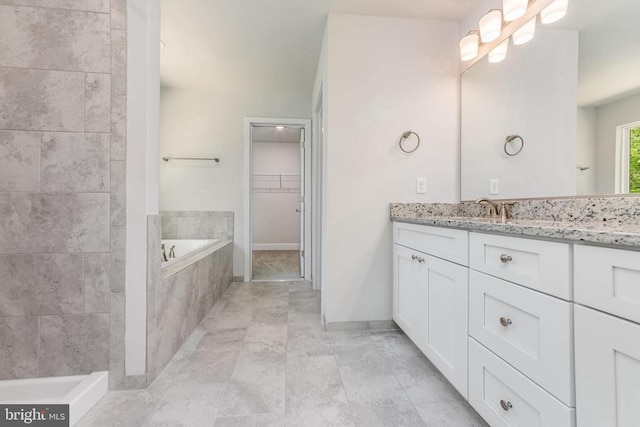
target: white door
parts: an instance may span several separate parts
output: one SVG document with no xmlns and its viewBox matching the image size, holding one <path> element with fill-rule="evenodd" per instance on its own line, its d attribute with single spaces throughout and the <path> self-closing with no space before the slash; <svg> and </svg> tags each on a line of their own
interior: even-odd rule
<svg viewBox="0 0 640 427">
<path fill-rule="evenodd" d="M 305 273 L 305 255 L 304 251 L 305 245 L 305 128 L 301 128 L 300 131 L 300 201 L 298 210 L 300 221 L 300 243 L 299 252 L 300 276 L 304 279 Z"/>
<path fill-rule="evenodd" d="M 411 340 L 421 349 L 425 344 L 427 325 L 427 280 L 426 255 L 399 245 L 393 244 L 394 257 L 393 298 L 393 319 Z"/>
<path fill-rule="evenodd" d="M 574 309 L 575 323 L 575 342 L 576 400 L 577 422 L 580 427 L 600 427 L 604 426 L 633 427 L 640 425 L 640 325 L 594 310 L 576 304 Z"/>
</svg>

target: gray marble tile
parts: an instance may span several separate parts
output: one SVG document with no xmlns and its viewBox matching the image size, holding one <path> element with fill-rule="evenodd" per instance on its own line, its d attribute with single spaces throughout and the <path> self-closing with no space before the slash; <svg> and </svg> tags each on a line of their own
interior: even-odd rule
<svg viewBox="0 0 640 427">
<path fill-rule="evenodd" d="M 84 309 L 86 313 L 110 312 L 110 253 L 93 253 L 84 255 Z"/>
<path fill-rule="evenodd" d="M 334 353 L 332 347 L 321 337 L 325 334 L 319 322 L 317 326 L 290 324 L 288 328 L 287 353 L 288 357 L 323 356 L 333 356 Z"/>
<path fill-rule="evenodd" d="M 0 253 L 95 252 L 109 252 L 109 194 L 67 193 L 0 193 Z"/>
<path fill-rule="evenodd" d="M 286 419 L 288 425 L 339 426 L 355 425 L 349 409 L 349 405 L 336 362 L 334 356 L 322 356 L 320 357 L 311 357 L 289 358 L 287 362 L 286 407 Z"/>
<path fill-rule="evenodd" d="M 37 132 L 7 131 L 0 131 L 0 191 L 39 191 L 40 187 L 40 166 L 39 168 L 40 157 L 41 133 Z"/>
<path fill-rule="evenodd" d="M 44 376 L 53 376 L 85 374 L 109 369 L 109 314 L 76 314 L 78 315 L 42 316 L 40 320 L 39 375 Z"/>
<path fill-rule="evenodd" d="M 84 305 L 83 288 L 83 254 L 67 254 L 33 255 L 21 254 L 19 255 L 0 255 L 0 278 L 0 316 L 82 313 Z"/>
<path fill-rule="evenodd" d="M 0 0 L 0 4 L 6 5 L 27 6 L 37 6 L 37 4 L 38 0 Z"/>
<path fill-rule="evenodd" d="M 286 354 L 273 351 L 260 344 L 251 343 L 245 345 L 242 349 L 226 392 L 225 404 L 220 412 L 221 416 L 258 414 L 263 413 L 283 413 L 285 408 L 285 400 Z"/>
<path fill-rule="evenodd" d="M 113 390 L 118 389 L 124 389 L 125 377 L 125 295 L 123 291 L 120 293 L 112 293 L 110 297 L 109 337 L 108 345 L 109 351 L 109 388 Z"/>
<path fill-rule="evenodd" d="M 289 293 L 308 292 L 314 292 L 313 287 L 311 282 L 307 281 L 291 281 L 293 282 L 289 282 Z"/>
<path fill-rule="evenodd" d="M 0 105 L 0 128 L 19 130 L 36 130 L 69 131 L 80 132 L 84 131 L 84 73 L 10 68 L 0 68 L 0 97 L 3 101 Z"/>
<path fill-rule="evenodd" d="M 161 238 L 160 215 L 148 215 L 147 220 L 147 370 L 150 381 L 154 381 L 159 373 L 156 364 L 157 360 L 158 332 L 157 328 L 156 293 L 158 287 L 161 281 L 161 268 L 159 255 L 160 251 Z"/>
<path fill-rule="evenodd" d="M 97 132 L 106 133 L 110 132 L 111 99 L 110 74 L 85 73 L 85 132 Z"/>
<path fill-rule="evenodd" d="M 462 401 L 460 402 L 436 403 L 415 405 L 417 410 L 427 426 L 432 427 L 488 427 L 488 424 L 471 408 L 467 402 Z"/>
<path fill-rule="evenodd" d="M 178 216 L 178 222 L 179 238 L 185 239 L 202 238 L 228 240 L 232 240 L 233 236 L 231 231 L 233 227 L 233 218 L 226 215 L 215 215 L 203 216 Z"/>
<path fill-rule="evenodd" d="M 165 426 L 169 427 L 186 426 L 200 427 L 212 425 L 219 412 L 219 408 L 225 395 L 226 383 L 195 384 L 185 383 L 170 386 L 163 395 L 148 420 L 149 424 L 153 426 Z"/>
<path fill-rule="evenodd" d="M 230 381 L 234 369 L 239 356 L 240 350 L 231 350 L 205 351 L 197 350 L 190 353 L 181 374 L 180 378 L 185 379 L 190 382 L 219 383 L 226 383 Z"/>
<path fill-rule="evenodd" d="M 273 324 L 252 322 L 251 326 L 247 330 L 245 338 L 245 342 L 262 343 L 268 345 L 273 348 L 281 349 L 281 351 L 286 351 L 287 339 L 287 324 Z"/>
<path fill-rule="evenodd" d="M 111 97 L 111 160 L 126 160 L 126 101 L 126 96 L 117 96 L 115 95 Z"/>
<path fill-rule="evenodd" d="M 111 227 L 124 227 L 126 224 L 126 162 L 122 161 L 111 161 L 110 174 L 110 183 L 111 189 L 110 196 L 111 206 L 110 204 L 111 214 Z"/>
<path fill-rule="evenodd" d="M 177 216 L 161 215 L 162 227 L 162 239 L 179 239 L 178 226 L 178 220 Z"/>
<path fill-rule="evenodd" d="M 285 421 L 284 414 L 277 414 L 264 414 L 230 417 L 220 417 L 215 420 L 214 427 L 285 427 Z"/>
<path fill-rule="evenodd" d="M 126 60 L 127 50 L 126 31 L 114 29 L 111 32 L 111 90 L 113 95 L 126 95 L 127 83 L 127 73 Z"/>
<path fill-rule="evenodd" d="M 0 50 L 3 54 L 0 60 L 0 66 L 75 71 L 85 71 L 106 73 L 110 72 L 110 28 L 109 15 L 88 12 L 49 8 L 31 8 L 7 6 L 0 6 Z"/>
<path fill-rule="evenodd" d="M 127 9 L 126 4 L 126 0 L 111 0 L 111 29 L 126 29 Z"/>
<path fill-rule="evenodd" d="M 0 380 L 29 378 L 38 376 L 38 347 L 39 325 L 39 318 L 34 316 L 21 316 L 19 317 L 0 317 Z"/>
<path fill-rule="evenodd" d="M 147 391 L 112 391 L 106 395 L 83 417 L 78 422 L 75 427 L 120 427 L 143 426 L 148 425 L 148 420 L 160 397 Z"/>
<path fill-rule="evenodd" d="M 371 335 L 381 354 L 393 370 L 396 377 L 411 401 L 416 404 L 460 401 L 465 400 L 410 340 L 401 332 L 386 332 Z"/>
<path fill-rule="evenodd" d="M 204 334 L 195 350 L 212 352 L 219 351 L 228 351 L 235 350 L 239 351 L 244 346 L 244 339 L 247 332 L 247 328 L 239 328 L 235 329 L 214 329 Z"/>
<path fill-rule="evenodd" d="M 42 142 L 41 169 L 41 186 L 43 191 L 96 192 L 108 192 L 110 187 L 109 166 L 109 134 L 81 133 L 44 132 Z"/>
<path fill-rule="evenodd" d="M 396 403 L 391 400 L 384 403 L 380 403 L 372 405 L 363 404 L 356 402 L 351 404 L 350 406 L 356 425 L 360 426 L 401 427 L 416 427 L 427 426 L 413 405 L 402 403 Z"/>
<path fill-rule="evenodd" d="M 111 236 L 111 243 L 110 247 L 111 261 L 110 274 L 111 272 L 111 292 L 116 293 L 123 292 L 125 291 L 126 257 L 126 228 L 110 228 Z"/>
<path fill-rule="evenodd" d="M 66 9 L 107 13 L 109 12 L 109 0 L 37 0 L 38 6 L 44 7 Z"/>
</svg>

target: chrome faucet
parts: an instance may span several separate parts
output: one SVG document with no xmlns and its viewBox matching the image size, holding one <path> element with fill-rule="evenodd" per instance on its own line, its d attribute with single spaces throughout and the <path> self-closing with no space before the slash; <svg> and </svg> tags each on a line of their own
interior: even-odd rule
<svg viewBox="0 0 640 427">
<path fill-rule="evenodd" d="M 161 245 L 161 262 L 165 262 L 168 261 L 165 251 L 165 245 L 163 242 Z"/>
<path fill-rule="evenodd" d="M 175 254 L 175 245 L 174 245 L 170 247 L 169 254 L 169 258 L 172 259 L 170 258 L 174 258 L 176 257 Z"/>
<path fill-rule="evenodd" d="M 476 205 L 477 204 L 484 204 L 485 206 L 485 215 L 492 218 L 496 218 L 499 216 L 497 207 L 496 206 L 490 199 L 486 198 L 479 198 L 475 200 Z"/>
</svg>

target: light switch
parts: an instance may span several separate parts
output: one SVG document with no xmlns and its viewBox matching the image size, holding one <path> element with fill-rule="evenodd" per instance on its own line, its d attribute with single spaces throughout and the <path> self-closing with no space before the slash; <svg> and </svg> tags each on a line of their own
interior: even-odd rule
<svg viewBox="0 0 640 427">
<path fill-rule="evenodd" d="M 416 193 L 419 194 L 425 194 L 426 192 L 426 179 L 424 178 L 416 178 Z"/>
<path fill-rule="evenodd" d="M 499 194 L 499 180 L 497 179 L 490 179 L 490 189 L 489 191 L 491 195 L 495 195 Z"/>
</svg>

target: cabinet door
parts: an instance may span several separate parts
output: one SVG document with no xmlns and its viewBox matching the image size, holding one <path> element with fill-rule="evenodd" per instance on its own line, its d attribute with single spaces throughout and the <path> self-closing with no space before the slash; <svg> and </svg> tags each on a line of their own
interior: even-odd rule
<svg viewBox="0 0 640 427">
<path fill-rule="evenodd" d="M 467 393 L 468 303 L 468 269 L 464 267 L 433 257 L 427 257 L 426 261 L 427 303 L 426 301 L 427 321 L 426 335 L 423 340 L 424 344 L 421 349 L 432 362 L 466 399 Z"/>
<path fill-rule="evenodd" d="M 419 348 L 423 348 L 427 324 L 427 294 L 426 255 L 399 245 L 393 244 L 394 260 L 393 267 L 394 271 L 393 284 L 393 319 L 405 333 Z"/>
<path fill-rule="evenodd" d="M 605 426 L 628 427 L 638 427 L 640 420 L 640 325 L 581 306 L 574 307 L 575 327 L 576 399 L 577 420 L 580 427 L 600 427 Z"/>
</svg>

